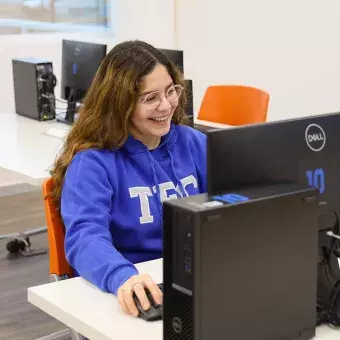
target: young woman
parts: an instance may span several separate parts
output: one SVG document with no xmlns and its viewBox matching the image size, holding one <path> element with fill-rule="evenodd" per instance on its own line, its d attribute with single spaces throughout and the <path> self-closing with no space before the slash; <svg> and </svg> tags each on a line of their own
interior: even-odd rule
<svg viewBox="0 0 340 340">
<path fill-rule="evenodd" d="M 206 192 L 206 140 L 202 133 L 184 125 L 186 118 L 185 112 L 186 96 L 182 75 L 160 51 L 145 42 L 129 41 L 116 45 L 103 61 L 87 94 L 77 121 L 66 139 L 63 151 L 56 161 L 53 171 L 54 189 L 52 194 L 58 206 L 66 229 L 65 248 L 67 259 L 77 273 L 103 290 L 117 295 L 121 306 L 124 311 L 137 317 L 138 312 L 133 299 L 134 292 L 145 310 L 151 306 L 145 294 L 145 287 L 150 291 L 156 303 L 162 303 L 162 292 L 147 273 L 139 273 L 133 264 L 162 257 L 162 201 Z"/>
</svg>

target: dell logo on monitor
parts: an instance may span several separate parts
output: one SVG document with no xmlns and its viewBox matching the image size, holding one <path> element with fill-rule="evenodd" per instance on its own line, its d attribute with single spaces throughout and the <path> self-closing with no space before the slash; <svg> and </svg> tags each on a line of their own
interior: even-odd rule
<svg viewBox="0 0 340 340">
<path fill-rule="evenodd" d="M 75 48 L 74 53 L 75 56 L 78 56 L 80 54 L 82 46 L 81 43 L 78 43 Z"/>
<path fill-rule="evenodd" d="M 306 128 L 305 135 L 305 139 L 308 146 L 312 151 L 320 151 L 324 148 L 326 141 L 326 136 L 324 130 L 319 125 L 315 124 L 311 124 Z"/>
</svg>

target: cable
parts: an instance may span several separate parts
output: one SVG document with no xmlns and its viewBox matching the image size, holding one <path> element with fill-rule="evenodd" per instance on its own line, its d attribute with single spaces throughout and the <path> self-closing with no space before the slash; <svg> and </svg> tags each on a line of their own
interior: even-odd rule
<svg viewBox="0 0 340 340">
<path fill-rule="evenodd" d="M 57 83 L 57 81 L 56 77 L 53 72 L 49 70 L 45 70 L 41 77 L 42 80 L 45 81 L 46 86 L 45 93 L 54 94 L 54 89 Z"/>
<path fill-rule="evenodd" d="M 333 237 L 339 240 L 340 240 L 340 235 L 337 235 L 332 232 L 333 231 L 328 231 L 326 234 L 329 236 Z"/>
<path fill-rule="evenodd" d="M 318 291 L 317 310 L 317 325 L 325 323 L 329 323 L 336 326 L 340 325 L 340 274 L 338 262 L 340 255 L 339 245 L 340 238 L 339 227 L 340 229 L 339 220 L 339 216 L 335 209 L 331 209 L 335 216 L 336 220 L 332 229 L 325 232 L 325 234 L 331 238 L 332 242 L 329 247 L 327 246 L 321 248 L 323 253 L 321 262 L 319 263 L 318 289 L 320 293 Z"/>
<path fill-rule="evenodd" d="M 65 104 L 69 103 L 65 100 L 61 100 L 63 99 L 56 98 L 55 100 L 61 103 Z"/>
<path fill-rule="evenodd" d="M 339 216 L 335 209 L 331 209 L 331 210 L 334 214 L 336 218 L 336 221 L 333 228 L 334 232 L 332 231 L 327 231 L 326 234 L 327 235 L 333 238 L 333 243 L 328 255 L 329 255 L 332 253 L 334 253 L 339 259 L 340 257 L 340 234 Z"/>
<path fill-rule="evenodd" d="M 39 91 L 41 96 L 41 101 L 40 103 L 42 112 L 50 117 L 55 117 L 56 110 L 55 103 L 56 97 L 55 99 L 54 90 L 55 88 L 57 83 L 57 79 L 53 72 L 47 67 L 42 71 L 42 72 L 39 78 L 38 79 L 41 83 L 41 87 Z"/>
</svg>

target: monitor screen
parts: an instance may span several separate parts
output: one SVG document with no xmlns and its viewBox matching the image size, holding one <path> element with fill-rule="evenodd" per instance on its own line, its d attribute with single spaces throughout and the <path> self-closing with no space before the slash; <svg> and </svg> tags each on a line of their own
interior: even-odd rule
<svg viewBox="0 0 340 340">
<path fill-rule="evenodd" d="M 177 50 L 163 49 L 159 49 L 162 53 L 166 55 L 168 59 L 170 59 L 172 62 L 174 64 L 179 68 L 183 75 L 184 73 L 184 66 L 183 55 L 183 51 Z"/>
<path fill-rule="evenodd" d="M 338 214 L 340 213 L 340 167 L 339 146 L 340 124 L 340 112 L 331 114 L 267 123 L 257 124 L 207 132 L 207 151 L 208 193 L 212 195 L 232 189 L 253 185 L 263 185 L 287 180 L 319 188 L 320 199 L 326 202 L 327 210 L 335 209 Z"/>
<path fill-rule="evenodd" d="M 102 44 L 84 42 L 67 40 L 62 40 L 62 75 L 61 86 L 62 98 L 67 100 L 71 89 L 77 90 L 79 94 L 77 99 L 80 100 L 82 96 L 84 96 L 89 88 L 98 69 L 107 52 L 107 46 Z"/>
</svg>

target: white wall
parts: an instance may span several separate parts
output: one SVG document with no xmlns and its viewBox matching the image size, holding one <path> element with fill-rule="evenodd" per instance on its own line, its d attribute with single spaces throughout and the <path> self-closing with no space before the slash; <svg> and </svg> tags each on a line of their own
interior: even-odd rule
<svg viewBox="0 0 340 340">
<path fill-rule="evenodd" d="M 340 23 L 340 2 L 336 0 L 287 0 L 283 1 L 263 0 L 177 0 L 177 27 L 178 47 L 184 49 L 186 77 L 194 79 L 195 109 L 197 111 L 206 87 L 211 84 L 244 84 L 259 87 L 268 91 L 271 96 L 268 119 L 274 120 L 340 110 L 340 45 L 339 41 Z"/>
<path fill-rule="evenodd" d="M 94 41 L 107 43 L 110 49 L 116 42 L 128 39 L 143 39 L 159 47 L 184 49 L 185 62 L 185 76 L 194 80 L 194 91 L 195 111 L 198 111 L 205 89 L 211 84 L 243 84 L 260 87 L 268 91 L 271 96 L 268 119 L 272 120 L 323 113 L 340 110 L 340 46 L 339 42 L 340 22 L 340 3 L 336 0 L 287 0 L 283 1 L 261 0 L 142 0 L 113 0 L 112 8 L 113 28 L 117 35 L 51 34 L 0 36 L 0 71 L 2 84 L 0 94 L 0 113 L 14 111 L 14 100 L 11 59 L 32 56 L 52 60 L 57 76 L 61 74 L 61 38 L 72 38 L 85 41 Z M 57 95 L 61 92 L 57 86 Z"/>
<path fill-rule="evenodd" d="M 175 0 L 113 0 L 112 15 L 114 23 L 114 29 L 117 40 L 122 41 L 122 40 L 137 39 L 145 40 L 159 48 L 175 48 L 175 20 L 174 15 L 175 5 L 174 7 Z"/>
<path fill-rule="evenodd" d="M 15 112 L 14 99 L 12 67 L 12 58 L 33 57 L 50 60 L 53 64 L 54 72 L 60 80 L 61 74 L 61 43 L 63 38 L 84 41 L 103 43 L 107 44 L 109 51 L 117 42 L 129 39 L 142 39 L 151 43 L 160 48 L 173 48 L 175 43 L 174 0 L 112 0 L 111 10 L 113 34 L 109 33 L 105 34 L 87 34 L 81 33 L 77 34 L 71 33 L 42 34 L 0 35 L 0 77 L 1 81 L 0 102 L 0 114 L 5 112 Z M 60 87 L 58 83 L 56 90 L 56 95 L 60 96 Z"/>
</svg>

